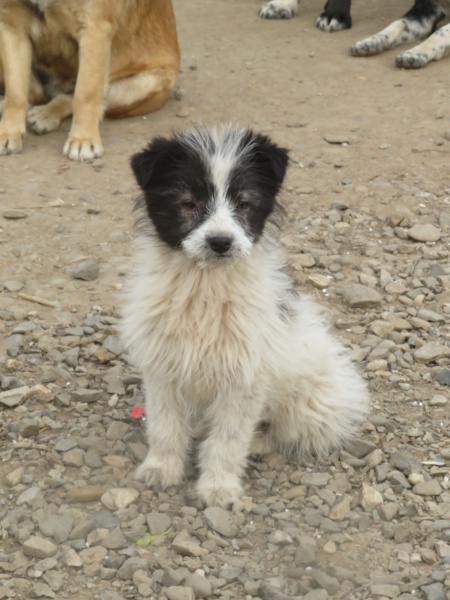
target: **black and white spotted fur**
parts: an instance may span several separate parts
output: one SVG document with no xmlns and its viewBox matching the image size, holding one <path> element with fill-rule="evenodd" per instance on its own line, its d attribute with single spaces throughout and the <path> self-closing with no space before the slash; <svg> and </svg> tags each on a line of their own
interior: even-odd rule
<svg viewBox="0 0 450 600">
<path fill-rule="evenodd" d="M 287 152 L 263 136 L 246 129 L 226 127 L 215 130 L 200 129 L 170 138 L 158 138 L 132 160 L 133 170 L 143 193 L 134 248 L 134 269 L 129 279 L 122 330 L 132 360 L 142 373 L 146 397 L 149 453 L 135 474 L 150 487 L 162 488 L 180 484 L 195 431 L 203 431 L 198 457 L 200 474 L 196 491 L 206 504 L 225 506 L 240 498 L 247 457 L 250 452 L 285 451 L 294 455 L 304 452 L 325 452 L 339 445 L 352 434 L 367 410 L 367 390 L 340 343 L 331 336 L 317 306 L 298 292 L 288 274 L 279 242 L 280 207 L 276 199 L 284 178 L 288 160 Z"/>
<path fill-rule="evenodd" d="M 368 56 L 392 49 L 400 45 L 417 41 L 426 38 L 423 42 L 399 54 L 396 58 L 395 62 L 398 67 L 405 68 L 421 68 L 431 61 L 439 60 L 450 53 L 450 27 L 449 23 L 437 30 L 438 25 L 450 17 L 450 0 L 415 0 L 413 7 L 401 18 L 396 20 L 379 32 L 356 43 L 350 50 L 351 54 L 355 56 Z"/>
<path fill-rule="evenodd" d="M 351 0 L 327 0 L 322 13 L 317 20 L 316 24 L 319 29 L 326 31 L 333 32 L 351 28 L 352 23 L 350 14 Z M 260 17 L 267 19 L 290 19 L 298 12 L 299 0 L 271 0 L 262 6 L 259 12 Z"/>
</svg>

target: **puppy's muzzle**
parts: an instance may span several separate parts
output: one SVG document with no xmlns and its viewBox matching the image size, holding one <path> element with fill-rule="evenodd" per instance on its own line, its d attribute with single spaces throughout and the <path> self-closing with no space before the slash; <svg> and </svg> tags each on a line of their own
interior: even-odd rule
<svg viewBox="0 0 450 600">
<path fill-rule="evenodd" d="M 233 238 L 229 236 L 215 236 L 207 238 L 207 243 L 210 249 L 214 252 L 221 255 L 226 253 L 231 249 L 233 242 Z"/>
</svg>

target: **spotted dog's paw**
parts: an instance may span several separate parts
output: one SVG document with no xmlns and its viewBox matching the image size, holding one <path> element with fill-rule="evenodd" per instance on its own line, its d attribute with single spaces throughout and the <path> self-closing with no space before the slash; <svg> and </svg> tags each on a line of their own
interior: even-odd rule
<svg viewBox="0 0 450 600">
<path fill-rule="evenodd" d="M 363 57 L 375 55 L 381 53 L 389 47 L 389 41 L 387 37 L 379 34 L 376 34 L 371 36 L 357 42 L 350 48 L 350 53 L 352 56 Z"/>
<path fill-rule="evenodd" d="M 395 64 L 398 68 L 411 69 L 416 69 L 424 67 L 431 60 L 427 53 L 421 52 L 415 52 L 414 49 L 402 52 L 398 55 L 395 60 Z"/>
<path fill-rule="evenodd" d="M 263 6 L 259 11 L 259 16 L 264 19 L 289 19 L 293 18 L 296 13 L 298 9 L 298 0 L 272 0 Z"/>
<path fill-rule="evenodd" d="M 350 14 L 345 14 L 341 13 L 335 14 L 329 11 L 325 10 L 318 18 L 316 24 L 317 28 L 323 31 L 334 32 L 343 30 L 351 28 L 352 24 Z"/>
</svg>

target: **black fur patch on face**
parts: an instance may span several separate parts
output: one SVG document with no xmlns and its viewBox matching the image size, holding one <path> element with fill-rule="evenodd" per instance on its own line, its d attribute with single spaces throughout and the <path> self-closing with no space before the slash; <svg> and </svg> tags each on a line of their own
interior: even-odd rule
<svg viewBox="0 0 450 600">
<path fill-rule="evenodd" d="M 144 151 L 132 157 L 131 165 L 138 183 L 144 193 L 145 206 L 148 215 L 153 223 L 160 238 L 171 247 L 177 248 L 184 237 L 204 220 L 207 214 L 208 205 L 214 195 L 214 188 L 208 176 L 207 168 L 198 153 L 178 139 L 158 138 L 154 139 Z"/>
<path fill-rule="evenodd" d="M 275 144 L 267 137 L 248 131 L 242 140 L 243 160 L 237 162 L 236 166 L 231 170 L 228 182 L 228 196 L 230 201 L 235 207 L 237 217 L 247 232 L 251 234 L 253 239 L 257 240 L 261 235 L 268 217 L 272 214 L 275 208 L 281 209 L 276 200 L 286 173 L 288 162 L 288 152 Z"/>
<path fill-rule="evenodd" d="M 220 135 L 210 133 L 203 128 L 171 139 L 156 137 L 144 151 L 132 157 L 131 165 L 138 183 L 144 193 L 145 208 L 160 238 L 172 248 L 178 248 L 183 239 L 206 219 L 214 211 L 216 198 L 223 193 L 234 210 L 237 220 L 252 239 L 257 240 L 261 235 L 268 217 L 277 206 L 276 198 L 284 178 L 288 162 L 288 154 L 286 150 L 277 146 L 266 137 L 247 130 L 225 130 Z M 217 166 L 217 162 L 227 165 L 229 172 L 217 174 L 224 166 Z M 214 181 L 222 181 L 220 190 L 215 186 Z"/>
</svg>

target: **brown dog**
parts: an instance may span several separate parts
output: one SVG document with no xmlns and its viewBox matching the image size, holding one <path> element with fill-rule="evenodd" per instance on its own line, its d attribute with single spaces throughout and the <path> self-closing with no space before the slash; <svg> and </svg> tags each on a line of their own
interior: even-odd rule
<svg viewBox="0 0 450 600">
<path fill-rule="evenodd" d="M 5 93 L 2 119 L 0 123 L 0 155 L 22 151 L 22 138 L 26 130 L 26 122 L 35 133 L 45 133 L 57 129 L 62 120 L 73 114 L 73 123 L 62 153 L 72 160 L 86 160 L 101 156 L 103 152 L 99 128 L 102 115 L 113 118 L 141 115 L 159 109 L 165 102 L 176 80 L 179 66 L 179 52 L 174 15 L 170 0 L 0 0 L 0 86 L 4 81 Z M 35 106 L 27 113 L 29 103 Z"/>
</svg>

